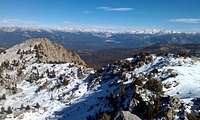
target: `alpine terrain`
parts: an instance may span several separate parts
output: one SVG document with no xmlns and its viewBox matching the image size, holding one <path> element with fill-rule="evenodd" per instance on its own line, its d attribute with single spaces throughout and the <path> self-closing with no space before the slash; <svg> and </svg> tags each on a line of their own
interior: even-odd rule
<svg viewBox="0 0 200 120">
<path fill-rule="evenodd" d="M 0 119 L 5 120 L 200 120 L 200 59 L 184 52 L 179 52 L 171 55 L 169 51 L 167 54 L 150 54 L 142 52 L 136 53 L 132 57 L 116 61 L 99 69 L 89 68 L 87 64 L 80 58 L 78 54 L 59 45 L 50 41 L 46 38 L 37 38 L 33 39 L 29 39 L 22 43 L 7 49 L 3 49 L 0 54 Z"/>
</svg>

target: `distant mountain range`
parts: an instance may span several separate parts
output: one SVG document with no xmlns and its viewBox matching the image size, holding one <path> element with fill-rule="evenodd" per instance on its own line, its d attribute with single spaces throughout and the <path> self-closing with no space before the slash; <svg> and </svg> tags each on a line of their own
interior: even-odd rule
<svg viewBox="0 0 200 120">
<path fill-rule="evenodd" d="M 50 40 L 64 45 L 64 47 L 75 50 L 80 51 L 93 51 L 105 49 L 122 48 L 139 48 L 149 46 L 156 44 L 195 44 L 200 43 L 200 33 L 184 33 L 172 31 L 151 29 L 153 30 L 131 31 L 132 30 L 122 31 L 109 30 L 87 29 L 55 29 L 31 27 L 17 27 L 1 26 L 0 29 L 0 40 L 1 44 L 0 47 L 8 48 L 14 45 L 22 42 L 27 39 L 31 38 L 46 37 L 50 39 Z"/>
</svg>

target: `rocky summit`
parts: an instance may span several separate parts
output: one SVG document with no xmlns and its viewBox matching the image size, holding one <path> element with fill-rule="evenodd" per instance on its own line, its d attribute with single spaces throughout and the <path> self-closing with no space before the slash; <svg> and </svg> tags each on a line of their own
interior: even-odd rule
<svg viewBox="0 0 200 120">
<path fill-rule="evenodd" d="M 77 64 L 78 65 L 86 65 L 83 60 L 81 60 L 79 56 L 74 52 L 70 50 L 65 49 L 63 46 L 55 43 L 53 43 L 46 38 L 37 38 L 33 39 L 30 39 L 21 44 L 16 45 L 13 47 L 2 52 L 1 53 L 2 58 L 1 61 L 9 60 L 7 61 L 21 59 L 27 61 L 29 60 L 33 62 L 33 58 L 35 60 L 34 62 L 51 63 L 63 63 L 72 62 Z M 28 59 L 25 59 L 26 58 Z"/>
</svg>

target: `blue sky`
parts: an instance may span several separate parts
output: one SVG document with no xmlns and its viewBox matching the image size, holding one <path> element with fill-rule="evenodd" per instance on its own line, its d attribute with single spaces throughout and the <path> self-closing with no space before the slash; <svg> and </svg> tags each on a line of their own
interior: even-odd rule
<svg viewBox="0 0 200 120">
<path fill-rule="evenodd" d="M 200 31 L 200 0 L 0 0 L 0 22 L 13 21 L 18 21 L 26 23 L 44 24 L 50 26 L 76 25 L 87 27 L 103 27 L 126 28 L 140 29 L 143 28 L 158 28 L 175 30 L 182 31 Z"/>
</svg>

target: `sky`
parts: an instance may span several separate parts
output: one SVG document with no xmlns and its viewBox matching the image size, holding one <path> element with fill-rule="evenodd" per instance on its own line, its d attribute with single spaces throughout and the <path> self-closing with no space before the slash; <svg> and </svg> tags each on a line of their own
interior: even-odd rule
<svg viewBox="0 0 200 120">
<path fill-rule="evenodd" d="M 119 29 L 153 29 L 151 28 L 160 29 L 164 29 L 182 31 L 200 31 L 200 0 L 0 0 L 0 24 L 9 23 L 29 24 L 51 26 L 70 26 L 93 27 L 118 28 Z"/>
</svg>

